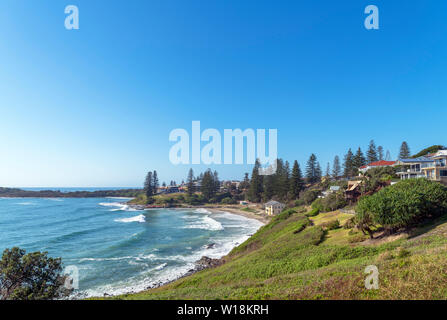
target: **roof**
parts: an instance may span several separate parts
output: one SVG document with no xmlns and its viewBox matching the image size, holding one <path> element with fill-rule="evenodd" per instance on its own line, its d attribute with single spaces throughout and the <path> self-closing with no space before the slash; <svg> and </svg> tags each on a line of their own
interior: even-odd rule
<svg viewBox="0 0 447 320">
<path fill-rule="evenodd" d="M 360 182 L 356 182 L 352 184 L 346 191 L 352 191 L 356 189 L 360 184 Z"/>
<path fill-rule="evenodd" d="M 359 168 L 362 169 L 367 168 L 367 167 L 384 166 L 391 166 L 395 164 L 397 162 L 395 161 L 389 161 L 382 160 L 374 162 L 368 164 L 361 167 Z"/>
<path fill-rule="evenodd" d="M 285 205 L 277 201 L 272 200 L 270 201 L 266 203 L 265 202 L 265 206 L 280 205 Z"/>
<path fill-rule="evenodd" d="M 433 162 L 433 159 L 432 159 L 422 156 L 422 157 L 406 159 L 398 159 L 399 162 L 406 163 L 410 163 L 427 162 Z"/>
<path fill-rule="evenodd" d="M 438 152 L 430 156 L 433 156 L 431 157 L 442 156 L 446 156 L 447 154 L 447 150 L 439 150 Z"/>
<path fill-rule="evenodd" d="M 331 185 L 330 190 L 335 191 L 336 191 L 340 190 L 340 186 L 332 186 Z"/>
</svg>

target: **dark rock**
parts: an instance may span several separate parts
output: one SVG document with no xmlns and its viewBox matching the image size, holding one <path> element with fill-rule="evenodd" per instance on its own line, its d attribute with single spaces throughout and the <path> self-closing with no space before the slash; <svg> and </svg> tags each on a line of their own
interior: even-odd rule
<svg viewBox="0 0 447 320">
<path fill-rule="evenodd" d="M 200 259 L 201 260 L 196 261 L 196 269 L 202 270 L 206 268 L 209 268 L 216 267 L 222 264 L 222 260 L 220 259 L 214 259 L 204 256 Z"/>
<path fill-rule="evenodd" d="M 204 248 L 207 249 L 211 249 L 216 247 L 216 244 L 214 243 L 210 243 L 212 244 L 205 245 Z"/>
</svg>

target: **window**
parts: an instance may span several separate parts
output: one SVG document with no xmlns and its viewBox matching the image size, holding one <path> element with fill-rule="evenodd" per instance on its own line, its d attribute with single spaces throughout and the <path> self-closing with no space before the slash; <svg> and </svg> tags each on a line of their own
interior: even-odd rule
<svg viewBox="0 0 447 320">
<path fill-rule="evenodd" d="M 443 177 L 447 177 L 447 170 L 440 170 L 440 176 Z"/>
</svg>

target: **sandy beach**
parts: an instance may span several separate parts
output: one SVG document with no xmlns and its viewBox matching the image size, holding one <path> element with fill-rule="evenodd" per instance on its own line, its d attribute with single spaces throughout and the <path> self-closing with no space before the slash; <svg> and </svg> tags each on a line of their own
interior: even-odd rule
<svg viewBox="0 0 447 320">
<path fill-rule="evenodd" d="M 232 206 L 207 206 L 203 208 L 214 212 L 226 212 L 238 215 L 244 216 L 244 217 L 257 220 L 263 223 L 263 224 L 267 224 L 270 220 L 268 217 L 263 214 L 256 214 L 258 213 L 244 211 L 240 208 Z"/>
</svg>

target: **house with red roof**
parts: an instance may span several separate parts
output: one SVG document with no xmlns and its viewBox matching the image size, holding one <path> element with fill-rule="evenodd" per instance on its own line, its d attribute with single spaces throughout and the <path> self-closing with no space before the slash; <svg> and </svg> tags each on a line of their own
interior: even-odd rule
<svg viewBox="0 0 447 320">
<path fill-rule="evenodd" d="M 373 162 L 363 166 L 359 168 L 360 173 L 364 173 L 373 168 L 385 167 L 392 166 L 396 165 L 396 161 L 391 161 L 382 160 L 374 162 Z"/>
</svg>

